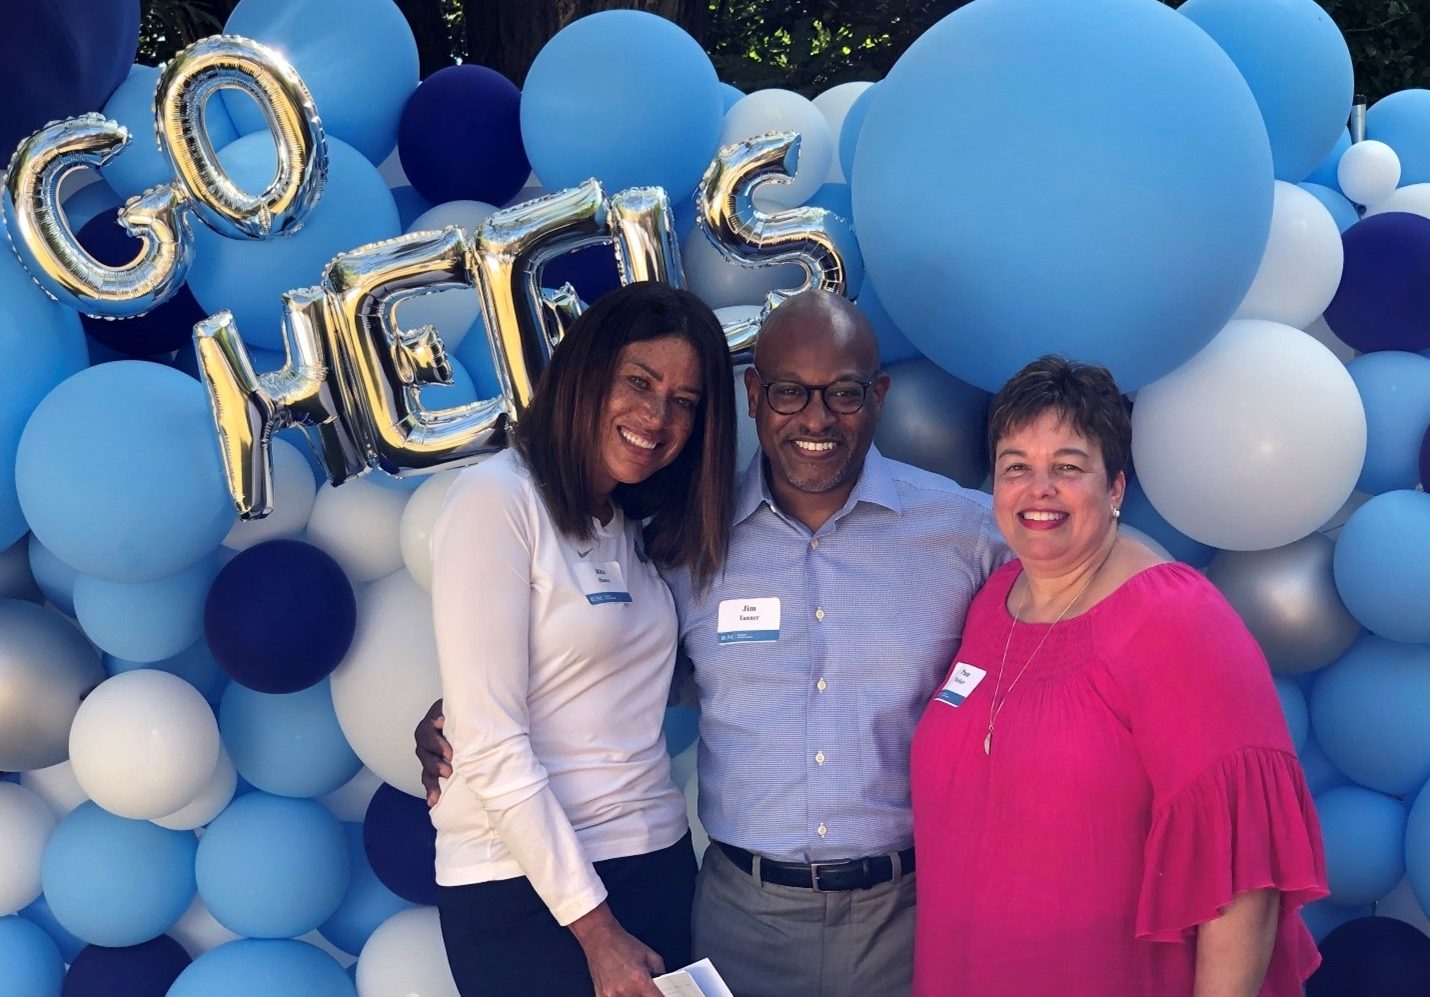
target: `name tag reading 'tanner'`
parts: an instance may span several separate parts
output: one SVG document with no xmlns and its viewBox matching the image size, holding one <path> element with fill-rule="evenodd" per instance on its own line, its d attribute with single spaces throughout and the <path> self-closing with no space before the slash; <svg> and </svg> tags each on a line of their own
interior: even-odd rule
<svg viewBox="0 0 1430 997">
<path fill-rule="evenodd" d="M 624 579 L 620 563 L 613 561 L 601 563 L 582 563 L 575 565 L 577 578 L 590 604 L 595 605 L 606 603 L 631 603 L 632 599 Z"/>
<path fill-rule="evenodd" d="M 955 707 L 961 705 L 987 674 L 986 670 L 961 662 L 957 662 L 948 680 L 937 696 L 938 700 Z"/>
<path fill-rule="evenodd" d="M 781 616 L 780 600 L 777 596 L 764 598 L 734 599 L 720 601 L 718 612 L 718 643 L 757 642 L 778 641 Z"/>
</svg>

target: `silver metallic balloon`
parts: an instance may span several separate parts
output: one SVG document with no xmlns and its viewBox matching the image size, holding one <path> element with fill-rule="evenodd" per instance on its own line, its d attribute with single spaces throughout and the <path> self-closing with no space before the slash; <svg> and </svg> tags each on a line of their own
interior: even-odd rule
<svg viewBox="0 0 1430 997">
<path fill-rule="evenodd" d="M 119 213 L 120 225 L 143 244 L 133 261 L 116 268 L 102 264 L 80 245 L 63 216 L 59 194 L 64 178 L 77 169 L 102 167 L 130 141 L 126 128 L 95 113 L 50 123 L 20 143 L 9 165 L 0 199 L 11 245 L 35 282 L 57 302 L 97 318 L 125 318 L 144 313 L 171 297 L 186 280 L 192 257 L 192 241 L 185 197 L 171 185 L 161 185 L 129 200 Z"/>
<path fill-rule="evenodd" d="M 553 351 L 571 325 L 585 310 L 587 306 L 570 282 L 564 284 L 559 288 L 542 288 L 542 298 L 544 326 L 548 348 L 548 352 Z"/>
<path fill-rule="evenodd" d="M 794 132 L 776 132 L 734 143 L 721 149 L 700 182 L 696 192 L 697 224 L 725 258 L 747 267 L 768 267 L 788 263 L 800 264 L 807 276 L 801 285 L 770 293 L 769 308 L 800 291 L 819 288 L 851 298 L 856 295 L 864 277 L 862 257 L 850 222 L 823 208 L 807 206 L 766 213 L 755 206 L 752 194 L 759 183 L 790 183 L 796 168 L 800 138 Z"/>
<path fill-rule="evenodd" d="M 262 239 L 296 232 L 320 198 L 326 180 L 327 150 L 321 122 L 309 90 L 289 62 L 276 50 L 247 38 L 220 35 L 200 40 L 179 52 L 166 64 L 158 82 L 155 112 L 158 146 L 171 162 L 178 185 L 190 196 L 195 214 L 216 231 L 232 238 Z M 276 149 L 276 174 L 266 189 L 255 196 L 236 185 L 220 163 L 205 125 L 205 105 L 223 89 L 236 89 L 253 99 L 263 113 Z"/>
<path fill-rule="evenodd" d="M 685 282 L 669 199 L 664 189 L 659 187 L 626 188 L 608 199 L 609 219 L 622 285 L 643 281 L 661 281 L 673 287 L 684 288 Z"/>
<path fill-rule="evenodd" d="M 74 624 L 50 608 L 10 599 L 0 599 L 0 771 L 26 771 L 58 764 L 67 759 L 70 727 L 83 697 L 106 678 L 96 652 Z"/>
<path fill-rule="evenodd" d="M 1345 608 L 1336 589 L 1332 567 L 1334 541 L 1316 532 L 1287 546 L 1261 551 L 1219 551 L 1207 569 L 1207 576 L 1235 608 L 1261 646 L 1275 672 L 1293 674 L 1315 670 L 1333 662 L 1347 650 L 1360 632 L 1360 625 Z"/>
<path fill-rule="evenodd" d="M 516 418 L 529 404 L 547 355 L 543 297 L 539 279 L 543 265 L 555 256 L 610 239 L 606 200 L 600 184 L 594 178 L 574 188 L 495 212 L 482 226 L 473 253 L 479 271 L 484 322 L 492 345 L 497 377 Z"/>
<path fill-rule="evenodd" d="M 875 434 L 875 443 L 884 455 L 951 478 L 960 484 L 976 490 L 984 481 L 989 469 L 986 436 L 990 395 L 957 379 L 923 357 L 890 365 L 891 382 Z"/>
<path fill-rule="evenodd" d="M 392 474 L 430 471 L 467 464 L 503 446 L 512 411 L 505 396 L 434 411 L 424 408 L 418 395 L 424 385 L 452 383 L 452 368 L 437 331 L 430 325 L 410 330 L 399 329 L 394 316 L 398 305 L 420 294 L 478 283 L 472 253 L 461 230 L 451 226 L 440 232 L 417 232 L 342 254 L 326 267 L 322 283 L 329 297 L 329 314 L 335 334 L 349 409 L 361 413 L 369 454 L 376 467 Z M 492 335 L 495 366 L 504 383 L 511 381 L 513 362 L 503 355 L 504 340 Z"/>
</svg>

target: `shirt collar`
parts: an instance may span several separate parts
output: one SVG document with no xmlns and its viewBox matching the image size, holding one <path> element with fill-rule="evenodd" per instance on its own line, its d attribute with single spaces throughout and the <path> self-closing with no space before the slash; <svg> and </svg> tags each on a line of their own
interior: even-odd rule
<svg viewBox="0 0 1430 997">
<path fill-rule="evenodd" d="M 871 446 L 866 456 L 861 474 L 843 508 L 832 518 L 836 520 L 863 501 L 884 507 L 898 515 L 903 513 L 890 461 L 881 454 L 876 447 Z M 767 503 L 774 510 L 776 506 L 765 476 L 763 452 L 757 452 L 743 472 L 734 502 L 734 523 L 739 524 L 754 514 L 760 506 Z"/>
</svg>

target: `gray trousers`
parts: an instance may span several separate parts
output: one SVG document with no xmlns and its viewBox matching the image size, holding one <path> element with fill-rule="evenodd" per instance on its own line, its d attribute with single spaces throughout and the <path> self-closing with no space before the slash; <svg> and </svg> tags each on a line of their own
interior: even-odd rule
<svg viewBox="0 0 1430 997">
<path fill-rule="evenodd" d="M 916 873 L 897 875 L 893 881 L 865 890 L 831 893 L 760 883 L 737 866 L 713 843 L 706 851 L 696 885 L 693 913 L 692 944 L 694 959 L 710 958 L 737 997 L 903 997 L 910 992 L 913 964 Z"/>
</svg>

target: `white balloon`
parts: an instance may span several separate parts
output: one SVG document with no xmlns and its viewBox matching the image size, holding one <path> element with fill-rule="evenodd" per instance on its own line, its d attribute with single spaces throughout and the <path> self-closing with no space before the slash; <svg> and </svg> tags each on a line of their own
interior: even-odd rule
<svg viewBox="0 0 1430 997">
<path fill-rule="evenodd" d="M 1337 175 L 1340 188 L 1351 201 L 1370 208 L 1383 201 L 1395 191 L 1401 176 L 1401 164 L 1394 150 L 1384 143 L 1372 140 L 1355 143 L 1345 151 L 1338 164 Z"/>
<path fill-rule="evenodd" d="M 378 167 L 380 175 L 389 188 L 396 188 L 410 185 L 410 181 L 406 174 L 401 162 L 399 151 L 395 148 Z"/>
<path fill-rule="evenodd" d="M 61 819 L 78 806 L 88 800 L 88 796 L 78 782 L 70 762 L 66 761 L 49 767 L 27 771 L 21 774 L 21 785 L 29 789 L 46 802 L 57 819 Z"/>
<path fill-rule="evenodd" d="M 92 800 L 113 814 L 134 819 L 150 819 L 174 813 L 194 800 L 205 787 L 218 761 L 220 748 L 218 728 L 210 706 L 193 686 L 172 674 L 154 669 L 140 669 L 112 676 L 94 689 L 80 706 L 69 735 L 70 759 L 78 782 Z"/>
<path fill-rule="evenodd" d="M 357 961 L 354 956 L 335 947 L 316 929 L 298 937 L 296 940 L 312 945 L 328 954 L 345 969 Z M 416 997 L 423 997 L 419 993 Z"/>
<path fill-rule="evenodd" d="M 430 591 L 432 579 L 432 560 L 431 539 L 436 520 L 445 501 L 447 492 L 457 477 L 458 469 L 434 474 L 414 492 L 404 508 L 399 530 L 402 557 L 408 571 L 424 590 Z"/>
<path fill-rule="evenodd" d="M 378 926 L 365 944 L 357 963 L 356 978 L 358 997 L 459 997 L 443 944 L 437 908 L 432 907 L 415 907 L 398 912 Z"/>
<path fill-rule="evenodd" d="M 273 511 L 266 518 L 236 522 L 222 542 L 224 547 L 234 551 L 241 551 L 267 540 L 299 537 L 306 527 L 314 506 L 318 486 L 311 467 L 306 458 L 296 447 L 285 440 L 275 438 L 270 442 L 273 471 Z"/>
<path fill-rule="evenodd" d="M 454 352 L 480 316 L 480 299 L 475 286 L 463 286 L 426 294 L 398 305 L 396 316 L 401 329 L 412 329 L 429 324 L 436 328 L 446 348 Z M 475 241 L 475 232 L 487 218 L 498 210 L 495 206 L 475 200 L 458 200 L 437 205 L 416 218 L 408 228 L 407 233 L 438 230 L 448 226 L 460 227 L 469 240 Z"/>
<path fill-rule="evenodd" d="M 1274 206 L 1268 242 L 1257 275 L 1234 317 L 1274 321 L 1301 329 L 1316 320 L 1330 303 L 1339 285 L 1344 263 L 1344 251 L 1340 232 L 1331 214 L 1316 197 L 1298 186 L 1275 180 Z"/>
<path fill-rule="evenodd" d="M 815 97 L 813 103 L 825 118 L 830 130 L 833 143 L 833 151 L 826 182 L 847 182 L 838 151 L 838 144 L 844 122 L 853 103 L 874 83 L 857 81 L 837 85 Z"/>
<path fill-rule="evenodd" d="M 3 858 L 0 862 L 0 916 L 15 914 L 36 900 L 42 892 L 41 861 L 44 848 L 57 823 L 55 815 L 45 801 L 29 789 L 12 783 L 0 782 L 0 840 L 3 844 Z"/>
<path fill-rule="evenodd" d="M 1417 183 L 1398 188 L 1388 196 L 1372 206 L 1368 206 L 1364 217 L 1393 212 L 1408 213 L 1430 218 L 1430 183 Z"/>
<path fill-rule="evenodd" d="M 317 798 L 319 802 L 341 821 L 359 823 L 364 821 L 368 806 L 377 789 L 383 784 L 383 780 L 364 766 L 349 782 L 330 793 Z"/>
<path fill-rule="evenodd" d="M 684 241 L 681 253 L 687 288 L 713 309 L 741 306 L 762 306 L 769 291 L 799 287 L 806 279 L 802 268 L 792 263 L 760 267 L 747 267 L 724 258 L 698 227 L 689 233 Z"/>
<path fill-rule="evenodd" d="M 1140 390 L 1133 413 L 1133 461 L 1146 494 L 1159 512 L 1179 531 L 1203 543 L 1227 550 L 1262 550 L 1289 544 L 1317 529 L 1331 517 L 1353 490 L 1366 454 L 1366 419 L 1358 392 L 1345 366 L 1311 337 L 1289 326 L 1258 320 L 1234 320 L 1198 355 L 1169 375 Z"/>
<path fill-rule="evenodd" d="M 196 894 L 189 908 L 167 932 L 172 937 L 181 944 L 192 958 L 197 958 L 206 951 L 242 937 L 224 926 L 213 917 L 200 897 Z"/>
<path fill-rule="evenodd" d="M 355 583 L 374 581 L 400 569 L 402 565 L 399 529 L 403 509 L 410 493 L 404 490 L 387 487 L 365 478 L 346 481 L 341 487 L 321 489 L 308 524 L 307 540 L 333 557 Z"/>
<path fill-rule="evenodd" d="M 431 596 L 404 570 L 379 580 L 359 593 L 357 625 L 353 645 L 330 679 L 338 721 L 352 748 L 366 766 L 386 782 L 414 797 L 426 798 L 421 783 L 421 769 L 414 753 L 413 731 L 442 692 L 432 615 Z"/>
<path fill-rule="evenodd" d="M 1324 316 L 1320 316 L 1311 323 L 1304 327 L 1305 332 L 1326 348 L 1339 360 L 1343 363 L 1347 363 L 1357 355 L 1356 350 L 1338 338 L 1325 320 Z"/>
<path fill-rule="evenodd" d="M 781 89 L 767 89 L 753 92 L 742 98 L 726 113 L 719 144 L 723 146 L 775 131 L 793 131 L 799 134 L 798 160 L 793 180 L 787 184 L 766 183 L 757 188 L 754 204 L 763 210 L 772 211 L 804 204 L 826 180 L 834 153 L 834 137 L 825 118 L 810 100 L 795 92 Z"/>
<path fill-rule="evenodd" d="M 219 758 L 206 784 L 191 802 L 179 810 L 164 817 L 155 818 L 151 821 L 158 826 L 174 830 L 193 830 L 208 824 L 218 816 L 233 799 L 237 786 L 237 772 L 227 752 L 221 746 Z"/>
</svg>

